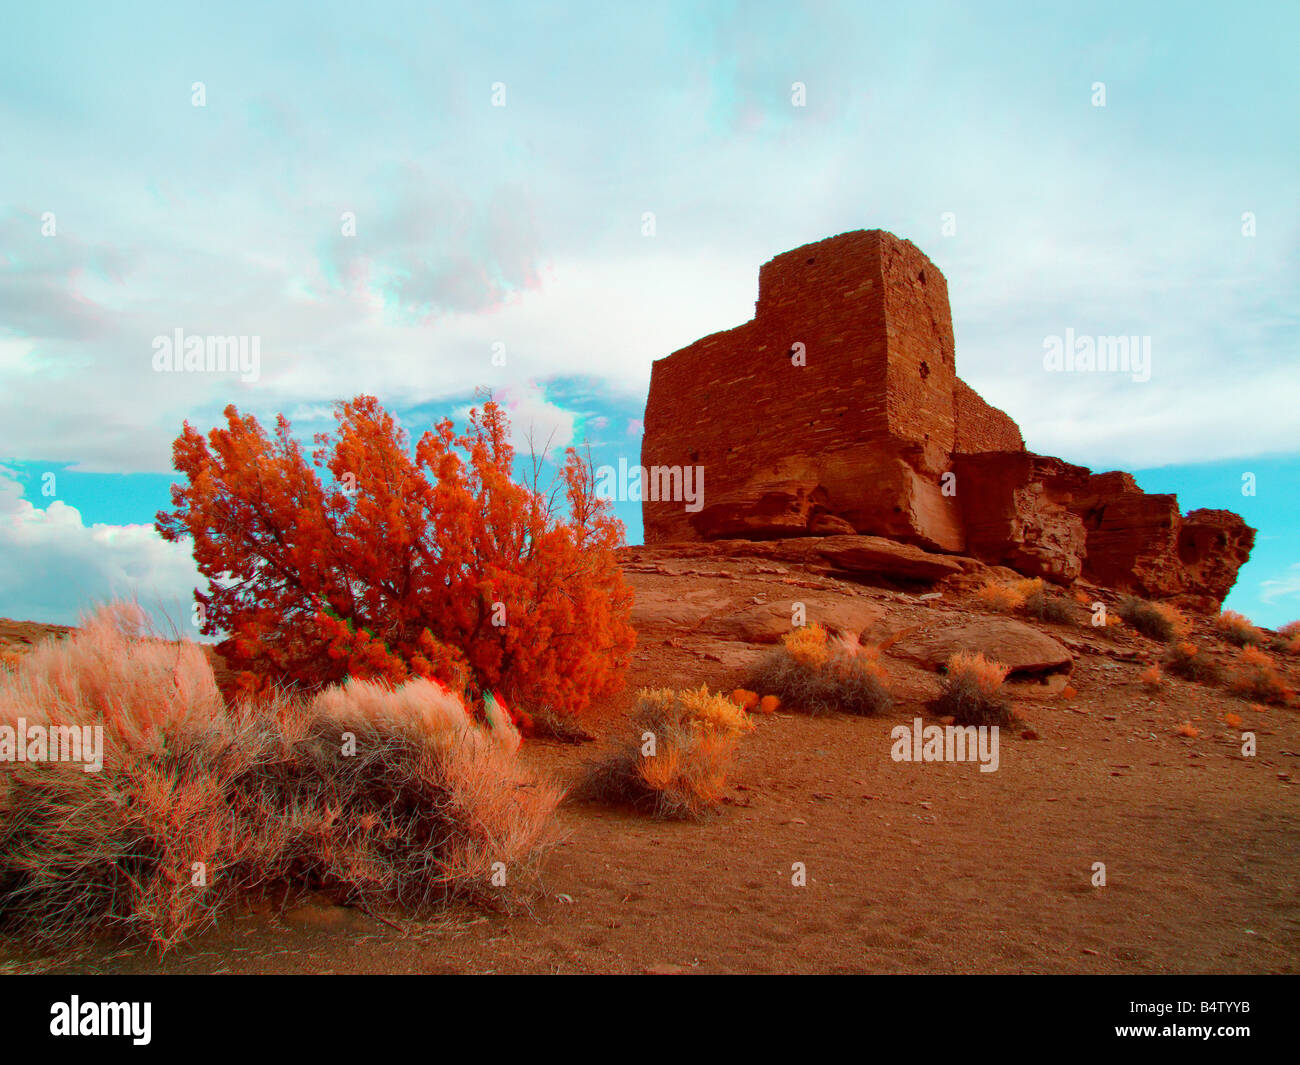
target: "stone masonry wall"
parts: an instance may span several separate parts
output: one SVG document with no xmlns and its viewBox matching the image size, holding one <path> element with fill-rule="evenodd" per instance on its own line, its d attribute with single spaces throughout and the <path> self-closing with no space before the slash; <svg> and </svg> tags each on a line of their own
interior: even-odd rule
<svg viewBox="0 0 1300 1065">
<path fill-rule="evenodd" d="M 1181 517 L 1174 496 L 1144 495 L 1127 473 L 1100 474 L 1028 452 L 1013 419 L 988 404 L 957 377 L 946 278 L 917 247 L 880 230 L 850 232 L 781 253 L 760 268 L 755 319 L 733 329 L 712 334 L 653 364 L 640 463 L 646 467 L 697 467 L 703 470 L 703 503 L 692 512 L 681 498 L 643 501 L 645 541 L 755 539 L 855 532 L 885 537 L 939 551 L 962 552 L 1063 583 L 1083 578 L 1209 609 L 1222 600 L 1253 545 L 1254 532 L 1234 513 L 1208 510 Z"/>
<path fill-rule="evenodd" d="M 972 453 L 1002 451 L 1024 451 L 1023 437 L 1016 423 L 1004 412 L 988 404 L 972 389 L 960 379 L 956 381 L 954 393 L 956 425 L 956 438 L 955 452 L 960 453 Z"/>
<path fill-rule="evenodd" d="M 956 508 L 939 494 L 938 480 L 955 440 L 953 413 L 954 354 L 943 274 L 914 246 L 880 231 L 850 233 L 786 252 L 762 266 L 755 319 L 737 328 L 705 338 L 654 364 L 642 452 L 643 466 L 695 463 L 705 467 L 706 511 L 694 516 L 670 501 L 643 505 L 647 541 L 738 535 L 798 535 L 816 515 L 833 514 L 854 526 L 953 551 L 962 545 Z M 801 343 L 806 365 L 793 365 L 790 353 Z"/>
</svg>

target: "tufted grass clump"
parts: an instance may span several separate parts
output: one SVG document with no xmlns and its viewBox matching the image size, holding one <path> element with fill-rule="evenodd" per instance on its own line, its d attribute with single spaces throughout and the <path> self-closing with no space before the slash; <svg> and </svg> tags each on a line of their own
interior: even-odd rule
<svg viewBox="0 0 1300 1065">
<path fill-rule="evenodd" d="M 1190 625 L 1176 607 L 1163 603 L 1154 603 L 1127 595 L 1119 603 L 1117 611 L 1123 621 L 1140 633 L 1163 643 L 1167 643 L 1186 636 L 1190 631 Z"/>
<path fill-rule="evenodd" d="M 781 645 L 760 663 L 748 681 L 748 688 L 775 696 L 784 708 L 815 715 L 838 712 L 861 716 L 877 715 L 889 711 L 893 701 L 888 688 L 888 676 L 875 647 L 861 644 L 856 637 L 845 635 L 831 637 L 821 625 L 813 624 L 795 630 L 784 637 Z"/>
<path fill-rule="evenodd" d="M 700 820 L 716 812 L 722 801 L 739 734 L 754 729 L 744 708 L 731 699 L 703 687 L 694 690 L 644 689 L 638 692 L 630 733 L 601 758 L 589 764 L 574 796 L 581 801 L 630 806 L 665 820 Z"/>
<path fill-rule="evenodd" d="M 1167 649 L 1162 663 L 1166 671 L 1189 681 L 1206 684 L 1216 684 L 1222 679 L 1220 667 L 1207 656 L 1204 650 L 1188 640 L 1176 640 Z"/>
<path fill-rule="evenodd" d="M 957 725 L 995 725 L 1009 728 L 1013 722 L 1010 703 L 1000 688 L 1009 671 L 1007 665 L 986 658 L 981 652 L 956 652 L 948 659 L 939 697 L 932 704 L 932 709 L 937 716 L 951 716 Z"/>
<path fill-rule="evenodd" d="M 1271 657 L 1258 646 L 1249 645 L 1242 648 L 1229 678 L 1229 689 L 1244 698 L 1258 702 L 1276 705 L 1289 705 L 1292 701 L 1292 695 Z"/>
<path fill-rule="evenodd" d="M 975 594 L 984 606 L 998 613 L 1012 613 L 1023 608 L 1028 598 L 1043 591 L 1044 583 L 1041 578 L 1035 578 L 1003 582 L 988 580 Z"/>
<path fill-rule="evenodd" d="M 1290 655 L 1300 655 L 1300 621 L 1294 621 L 1282 626 L 1270 640 L 1270 649 L 1275 652 Z"/>
<path fill-rule="evenodd" d="M 227 704 L 199 645 L 164 641 L 146 634 L 139 609 L 120 605 L 101 610 L 67 638 L 45 642 L 0 676 L 0 752 L 36 727 L 98 737 L 98 768 L 72 759 L 0 762 L 0 925 L 63 955 L 106 933 L 166 950 L 212 924 L 225 911 L 252 898 L 323 892 L 340 904 L 423 911 L 460 898 L 494 905 L 506 898 L 491 882 L 494 863 L 507 862 L 513 884 L 526 881 L 545 849 L 558 789 L 523 772 L 515 758 L 520 738 L 503 706 L 485 700 L 482 719 L 455 693 L 429 679 L 400 684 L 350 682 L 309 695 L 275 693 L 262 701 Z"/>
<path fill-rule="evenodd" d="M 1214 626 L 1219 635 L 1229 642 L 1239 647 L 1263 645 L 1267 639 L 1264 633 L 1256 627 L 1243 615 L 1235 611 L 1225 610 L 1215 619 Z"/>
<path fill-rule="evenodd" d="M 1051 594 L 1044 587 L 1032 592 L 1026 597 L 1023 608 L 1026 614 L 1045 622 L 1057 624 L 1067 624 L 1073 621 L 1074 616 L 1067 600 L 1060 596 Z"/>
</svg>

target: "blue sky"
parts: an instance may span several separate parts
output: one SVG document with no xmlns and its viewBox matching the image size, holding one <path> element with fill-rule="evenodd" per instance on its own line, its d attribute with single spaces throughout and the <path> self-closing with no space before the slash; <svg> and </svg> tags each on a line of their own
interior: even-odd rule
<svg viewBox="0 0 1300 1065">
<path fill-rule="evenodd" d="M 0 47 L 0 616 L 72 621 L 89 600 L 128 591 L 181 617 L 195 576 L 187 555 L 148 528 L 169 484 L 170 445 L 183 420 L 210 427 L 229 401 L 266 419 L 283 410 L 305 434 L 328 427 L 333 400 L 372 391 L 416 430 L 490 387 L 509 406 L 519 432 L 592 443 L 597 461 L 635 461 L 651 360 L 752 316 L 759 264 L 783 250 L 849 229 L 882 227 L 917 243 L 948 277 L 960 375 L 1019 422 L 1031 449 L 1094 467 L 1133 469 L 1144 489 L 1177 492 L 1183 505 L 1234 508 L 1262 531 L 1228 604 L 1271 626 L 1300 616 L 1300 323 L 1300 72 L 1300 13 L 1294 4 L 1237 4 L 1222 13 L 1164 4 L 810 4 L 452 5 L 376 4 L 42 4 L 10 9 Z M 1151 336 L 1152 379 L 1048 374 L 1042 364 L 1044 338 L 1065 333 Z M 261 337 L 260 376 L 154 373 L 152 340 L 174 332 Z M 631 541 L 640 537 L 635 503 L 621 505 Z M 1257 473 L 1257 495 L 1241 496 L 1241 473 Z M 807 106 L 791 106 L 792 83 L 806 85 Z"/>
</svg>

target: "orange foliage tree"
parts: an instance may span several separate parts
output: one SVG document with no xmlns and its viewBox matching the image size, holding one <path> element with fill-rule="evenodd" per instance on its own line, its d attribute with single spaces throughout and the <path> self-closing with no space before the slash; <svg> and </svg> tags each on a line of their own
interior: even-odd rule
<svg viewBox="0 0 1300 1065">
<path fill-rule="evenodd" d="M 628 621 L 632 597 L 615 560 L 624 531 L 606 501 L 596 498 L 591 467 L 570 447 L 554 488 L 542 491 L 535 458 L 531 486 L 515 482 L 506 414 L 491 400 L 469 414 L 469 431 L 457 437 L 451 420 L 442 420 L 410 449 L 408 436 L 372 396 L 361 396 L 336 406 L 336 432 L 317 435 L 310 462 L 281 414 L 271 435 L 253 418 L 226 407 L 227 426 L 203 435 L 187 423 L 173 446 L 174 468 L 188 480 L 170 488 L 174 511 L 159 511 L 155 528 L 170 542 L 189 536 L 208 590 L 196 592 L 204 634 L 229 636 L 218 648 L 249 689 L 284 680 L 313 688 L 350 677 L 399 681 L 413 675 L 436 679 L 458 690 L 502 692 L 510 706 L 544 706 L 577 714 L 594 698 L 621 687 L 634 636 Z M 568 513 L 556 507 L 562 493 Z"/>
</svg>

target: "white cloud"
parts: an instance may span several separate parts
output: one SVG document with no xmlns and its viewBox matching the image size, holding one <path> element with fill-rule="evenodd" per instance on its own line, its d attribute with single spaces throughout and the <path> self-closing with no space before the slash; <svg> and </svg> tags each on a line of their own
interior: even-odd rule
<svg viewBox="0 0 1300 1065">
<path fill-rule="evenodd" d="M 181 117 L 153 87 L 154 65 L 119 61 L 121 55 L 147 55 L 156 26 L 113 25 L 124 37 L 115 67 L 64 61 L 65 33 L 30 34 L 14 69 L 65 72 L 44 94 L 81 103 L 50 116 L 28 95 L 14 141 L 33 164 L 11 175 L 12 218 L 0 222 L 0 320 L 19 337 L 0 341 L 0 379 L 9 407 L 0 422 L 0 458 L 35 459 L 106 471 L 165 470 L 182 419 L 209 427 L 229 401 L 262 418 L 369 392 L 394 409 L 566 376 L 591 375 L 606 392 L 643 397 L 652 359 L 751 317 L 759 264 L 777 252 L 848 229 L 880 226 L 912 240 L 944 270 L 952 297 L 959 373 L 1021 423 L 1031 447 L 1095 466 L 1221 458 L 1293 447 L 1298 382 L 1278 375 L 1297 350 L 1294 149 L 1271 133 L 1295 73 L 1259 55 L 1280 53 L 1286 35 L 1139 18 L 1126 30 L 1039 19 L 1012 38 L 946 7 L 926 15 L 676 13 L 655 31 L 615 15 L 564 28 L 565 43 L 586 57 L 579 71 L 557 70 L 534 41 L 557 30 L 549 17 L 483 52 L 440 25 L 378 34 L 365 76 L 354 27 L 323 16 L 296 54 L 267 65 L 232 22 L 192 37 L 253 65 L 258 77 L 227 76 L 220 109 Z M 1069 327 L 1095 335 L 1152 335 L 1154 376 L 1146 385 L 1043 375 L 1041 338 Z M 263 380 L 248 386 L 209 375 L 151 373 L 150 338 L 172 331 L 262 337 Z M 479 62 L 511 70 L 510 107 L 489 110 Z M 1112 82 L 1112 106 L 1091 108 L 1087 88 L 1095 74 L 1060 64 L 1061 47 Z M 1216 79 L 1188 77 L 1206 42 L 1223 49 Z M 169 176 L 158 179 L 147 133 L 169 129 Z M 431 69 L 455 88 L 432 112 L 420 85 Z M 58 239 L 39 236 L 39 211 L 62 201 Z M 1259 237 L 1244 239 L 1237 228 L 1243 209 L 1259 214 Z M 790 79 L 808 80 L 809 107 L 790 107 Z M 211 167 L 210 159 L 266 159 L 258 167 Z M 657 237 L 639 235 L 644 210 L 656 213 Z M 342 211 L 357 213 L 356 237 L 341 236 Z M 319 56 L 350 55 L 347 78 Z M 956 235 L 941 236 L 940 216 L 956 215 Z M 507 366 L 492 365 L 493 344 L 506 344 Z"/>
<path fill-rule="evenodd" d="M 1292 563 L 1280 579 L 1269 579 L 1260 582 L 1260 600 L 1266 603 L 1272 603 L 1282 599 L 1300 599 L 1300 563 Z"/>
<path fill-rule="evenodd" d="M 493 398 L 508 414 L 510 421 L 510 443 L 517 456 L 525 460 L 532 453 L 550 456 L 552 460 L 574 441 L 577 423 L 577 414 L 548 400 L 542 386 L 534 381 L 493 390 Z M 466 406 L 456 412 L 457 419 L 463 424 L 470 408 Z"/>
<path fill-rule="evenodd" d="M 204 586 L 187 546 L 165 542 L 150 525 L 85 525 L 78 510 L 57 500 L 42 510 L 23 498 L 22 486 L 0 472 L 0 588 L 4 588 L 4 613 L 16 619 L 73 624 L 94 605 L 117 598 L 136 599 L 168 633 L 174 627 L 191 636 L 198 635 L 190 624 L 193 588 Z"/>
</svg>

